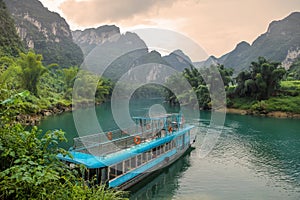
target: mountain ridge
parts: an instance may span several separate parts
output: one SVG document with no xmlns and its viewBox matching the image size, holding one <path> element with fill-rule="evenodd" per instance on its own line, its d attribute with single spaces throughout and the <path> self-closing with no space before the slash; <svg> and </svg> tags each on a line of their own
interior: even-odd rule
<svg viewBox="0 0 300 200">
<path fill-rule="evenodd" d="M 300 28 L 300 12 L 293 12 L 286 17 L 280 20 L 272 21 L 269 25 L 267 31 L 259 36 L 250 44 L 244 41 L 237 44 L 235 48 L 231 51 L 218 58 L 212 59 L 211 55 L 207 60 L 197 63 L 197 67 L 202 67 L 212 63 L 211 60 L 218 64 L 222 64 L 226 67 L 235 69 L 235 74 L 249 67 L 252 61 L 256 61 L 259 56 L 262 56 L 269 60 L 276 62 L 281 62 L 284 68 L 288 69 L 296 58 L 300 56 L 300 36 L 299 32 Z"/>
<path fill-rule="evenodd" d="M 163 77 L 166 72 L 163 68 L 163 65 L 168 66 L 178 71 L 183 71 L 185 67 L 190 67 L 191 59 L 180 50 L 176 50 L 165 56 L 161 56 L 161 54 L 155 50 L 150 52 L 146 44 L 136 33 L 128 32 L 120 34 L 120 28 L 115 25 L 106 25 L 95 28 L 90 28 L 83 30 L 77 30 L 72 32 L 74 42 L 80 46 L 85 56 L 92 65 L 95 65 L 94 70 L 101 68 L 99 65 L 99 55 L 105 55 L 100 62 L 104 62 L 103 60 L 111 58 L 113 61 L 105 71 L 103 75 L 107 78 L 109 78 L 116 82 L 123 74 L 128 72 L 131 73 L 132 69 L 137 66 L 151 63 L 153 65 L 153 69 L 147 69 L 145 73 L 150 73 L 146 80 L 153 80 L 154 78 Z M 138 77 L 133 76 L 132 79 L 137 79 Z M 158 70 L 157 73 L 153 71 Z M 113 55 L 119 55 L 116 57 Z M 160 72 L 163 75 L 159 75 Z"/>
<path fill-rule="evenodd" d="M 44 55 L 44 65 L 55 63 L 62 67 L 67 67 L 81 64 L 83 60 L 83 54 L 79 46 L 74 43 L 69 25 L 65 19 L 61 17 L 58 13 L 52 12 L 45 8 L 41 2 L 37 0 L 4 0 L 5 3 L 10 13 L 14 19 L 17 32 L 20 37 L 28 49 L 34 49 L 35 52 Z"/>
</svg>

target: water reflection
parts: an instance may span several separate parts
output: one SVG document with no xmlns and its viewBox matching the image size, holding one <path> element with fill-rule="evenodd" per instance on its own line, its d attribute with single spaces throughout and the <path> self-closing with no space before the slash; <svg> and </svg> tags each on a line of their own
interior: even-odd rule
<svg viewBox="0 0 300 200">
<path fill-rule="evenodd" d="M 197 138 L 196 149 L 186 156 L 179 160 L 161 173 L 149 179 L 144 180 L 146 185 L 138 184 L 132 191 L 131 199 L 218 199 L 231 199 L 268 199 L 272 200 L 281 199 L 295 200 L 300 198 L 300 125 L 299 120 L 266 118 L 228 114 L 223 131 L 219 139 L 217 144 L 209 155 L 203 159 L 200 159 L 197 152 L 202 143 L 204 137 L 210 128 L 215 128 L 210 126 L 210 112 L 200 112 L 200 119 L 189 119 L 188 115 L 185 119 L 199 125 L 200 130 Z M 67 148 L 72 145 L 72 138 L 78 135 L 73 123 L 72 113 L 65 113 L 61 115 L 49 117 L 41 123 L 40 127 L 45 130 L 52 129 L 62 129 L 67 132 L 67 137 L 70 142 L 63 147 Z M 111 113 L 109 102 L 96 107 L 96 111 L 99 116 L 99 122 L 103 129 L 109 129 L 115 126 Z M 150 100 L 132 101 L 130 105 L 135 114 L 142 115 L 146 113 L 151 105 L 161 102 L 158 100 Z M 83 110 L 82 115 L 86 116 L 87 132 L 93 131 L 93 127 L 89 127 L 88 112 Z M 166 104 L 163 104 L 168 112 L 177 112 L 178 108 L 170 107 Z"/>
<path fill-rule="evenodd" d="M 172 199 L 179 187 L 179 180 L 182 175 L 190 166 L 190 152 L 178 160 L 170 166 L 148 177 L 138 184 L 130 189 L 131 193 L 130 198 L 132 200 L 140 200 L 161 199 L 163 200 L 168 199 Z"/>
<path fill-rule="evenodd" d="M 215 149 L 209 157 L 211 159 L 216 160 L 217 158 L 222 159 L 222 163 L 226 164 L 230 163 L 234 163 L 240 167 L 243 167 L 251 170 L 255 177 L 266 177 L 268 186 L 272 187 L 276 187 L 285 192 L 290 193 L 300 193 L 300 158 L 299 154 L 300 150 L 300 135 L 297 131 L 299 128 L 299 121 L 295 120 L 285 119 L 261 118 L 257 117 L 245 116 L 228 115 L 224 130 Z M 279 124 L 285 125 L 284 127 Z"/>
</svg>

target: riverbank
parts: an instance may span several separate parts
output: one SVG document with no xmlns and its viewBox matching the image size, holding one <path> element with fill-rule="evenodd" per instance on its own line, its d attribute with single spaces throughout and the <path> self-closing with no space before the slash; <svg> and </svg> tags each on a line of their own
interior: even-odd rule
<svg viewBox="0 0 300 200">
<path fill-rule="evenodd" d="M 48 116 L 61 114 L 65 112 L 71 112 L 72 110 L 72 106 L 64 106 L 62 107 L 55 107 L 52 109 L 47 109 L 43 110 L 37 114 L 31 115 L 24 115 L 24 114 L 16 116 L 16 121 L 21 123 L 24 125 L 28 125 L 32 126 L 34 125 L 38 125 L 40 121 L 44 118 Z M 249 115 L 265 117 L 281 118 L 300 119 L 300 114 L 296 113 L 278 111 L 266 112 L 261 112 L 248 110 L 233 108 L 226 108 L 226 113 L 236 114 L 243 115 Z"/>
<path fill-rule="evenodd" d="M 64 105 L 58 104 L 56 105 L 51 107 L 47 109 L 43 109 L 37 113 L 31 114 L 20 114 L 16 116 L 16 122 L 20 123 L 27 126 L 32 126 L 36 125 L 45 117 L 53 115 L 61 114 L 65 112 L 69 112 L 72 111 L 72 105 Z"/>
<path fill-rule="evenodd" d="M 76 103 L 76 105 L 75 106 L 71 104 L 61 104 L 59 103 L 50 107 L 46 109 L 42 109 L 38 112 L 37 113 L 25 114 L 20 114 L 16 116 L 16 120 L 15 121 L 22 124 L 26 126 L 31 126 L 38 125 L 41 120 L 46 117 L 54 115 L 58 115 L 63 113 L 66 112 L 70 112 L 74 110 L 74 109 L 85 108 L 89 107 L 93 105 L 92 103 L 87 101 L 83 101 L 83 102 Z M 104 102 L 96 102 L 95 105 L 99 105 L 103 103 Z"/>
<path fill-rule="evenodd" d="M 267 117 L 284 118 L 300 118 L 300 96 L 276 96 L 270 98 L 266 100 L 258 100 L 251 98 L 232 98 L 228 99 L 227 104 L 227 112 L 232 113 L 246 115 L 250 115 Z"/>
<path fill-rule="evenodd" d="M 300 119 L 300 114 L 296 113 L 287 112 L 277 111 L 265 112 L 267 111 L 260 112 L 251 110 L 247 110 L 235 108 L 226 108 L 226 113 L 238 114 L 243 115 L 248 115 L 259 116 L 266 117 L 283 118 Z"/>
<path fill-rule="evenodd" d="M 296 112 L 286 111 L 282 111 L 282 107 L 285 105 L 288 105 L 284 98 L 278 99 L 280 98 L 273 98 L 269 100 L 257 102 L 250 99 L 245 99 L 239 98 L 232 101 L 234 107 L 226 107 L 226 113 L 238 114 L 243 115 L 249 115 L 267 117 L 281 118 L 285 118 L 300 119 L 300 113 L 298 112 L 298 104 L 299 97 L 289 97 L 290 108 L 286 110 L 292 110 Z M 75 109 L 88 107 L 91 106 L 91 102 L 80 102 L 82 103 L 77 103 L 75 107 L 70 104 L 63 104 L 59 103 L 50 107 L 46 109 L 43 109 L 36 113 L 32 114 L 20 114 L 16 116 L 16 121 L 24 125 L 29 125 L 31 126 L 36 125 L 44 118 L 48 116 L 61 114 L 65 112 L 69 112 Z M 104 102 L 97 102 L 96 105 L 99 105 Z M 291 102 L 291 98 L 294 100 Z M 292 107 L 291 104 L 295 106 Z M 293 107 L 297 107 L 297 108 L 293 108 Z"/>
</svg>

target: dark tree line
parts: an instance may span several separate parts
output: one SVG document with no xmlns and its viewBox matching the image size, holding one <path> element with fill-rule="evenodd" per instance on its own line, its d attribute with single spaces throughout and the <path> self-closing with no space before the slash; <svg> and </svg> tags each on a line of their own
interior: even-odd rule
<svg viewBox="0 0 300 200">
<path fill-rule="evenodd" d="M 269 61 L 262 57 L 259 57 L 257 62 L 252 62 L 248 70 L 240 72 L 235 79 L 233 76 L 233 69 L 226 68 L 222 65 L 217 65 L 216 68 L 204 68 L 198 69 L 193 66 L 184 70 L 182 75 L 189 83 L 192 86 L 193 90 L 188 92 L 182 91 L 183 95 L 180 95 L 180 102 L 195 101 L 195 99 L 191 98 L 191 93 L 195 93 L 200 107 L 200 109 L 211 109 L 211 101 L 213 93 L 225 91 L 221 88 L 219 83 L 221 80 L 229 98 L 236 98 L 248 97 L 257 100 L 265 100 L 276 94 L 280 87 L 280 83 L 286 73 L 285 69 L 281 67 L 280 63 Z M 178 102 L 178 98 L 171 91 L 167 91 L 167 99 L 171 102 Z M 180 81 L 180 77 L 173 77 L 168 80 L 170 85 L 175 84 L 179 85 Z"/>
<path fill-rule="evenodd" d="M 198 102 L 200 109 L 211 109 L 211 104 L 212 94 L 220 92 L 224 92 L 223 85 L 226 89 L 233 82 L 231 77 L 233 74 L 233 70 L 225 68 L 223 65 L 219 65 L 215 68 L 206 68 L 198 69 L 191 65 L 190 68 L 186 68 L 183 72 L 182 76 L 179 75 L 175 77 L 171 77 L 168 81 L 168 85 L 177 85 L 175 89 L 179 92 L 180 96 L 176 97 L 172 91 L 167 91 L 167 98 L 170 102 L 174 103 L 179 102 L 183 103 L 199 101 Z M 192 91 L 186 91 L 185 92 L 186 88 L 180 88 L 180 85 L 185 85 L 181 82 L 184 77 L 188 82 L 192 88 Z M 220 82 L 225 84 L 220 86 Z M 194 93 L 197 99 L 194 99 Z"/>
<path fill-rule="evenodd" d="M 250 67 L 250 71 L 244 71 L 239 74 L 236 79 L 237 86 L 234 93 L 240 97 L 252 97 L 258 100 L 264 100 L 269 98 L 270 96 L 275 95 L 276 90 L 280 89 L 280 82 L 285 74 L 286 73 L 285 69 L 280 66 L 280 63 L 267 61 L 264 57 L 259 57 L 257 62 L 252 62 Z"/>
</svg>

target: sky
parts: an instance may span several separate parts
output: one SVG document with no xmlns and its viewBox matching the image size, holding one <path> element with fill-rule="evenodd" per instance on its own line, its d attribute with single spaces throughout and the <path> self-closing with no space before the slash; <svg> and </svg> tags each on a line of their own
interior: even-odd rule
<svg viewBox="0 0 300 200">
<path fill-rule="evenodd" d="M 233 50 L 239 42 L 245 41 L 251 44 L 257 37 L 267 31 L 269 23 L 273 21 L 282 19 L 291 13 L 296 11 L 300 11 L 300 0 L 40 0 L 49 10 L 57 12 L 66 19 L 72 30 L 89 28 L 96 27 L 107 24 L 114 24 L 118 26 L 122 32 L 136 28 L 161 28 L 175 31 L 184 35 L 194 41 L 203 48 L 208 55 L 212 55 L 219 57 Z"/>
</svg>

